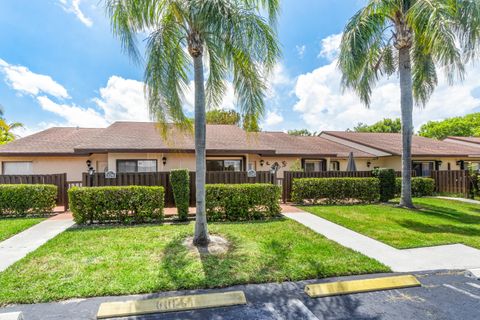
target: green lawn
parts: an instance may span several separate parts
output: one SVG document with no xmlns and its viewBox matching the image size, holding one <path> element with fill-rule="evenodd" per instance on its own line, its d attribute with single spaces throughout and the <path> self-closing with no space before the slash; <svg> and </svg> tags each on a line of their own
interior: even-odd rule
<svg viewBox="0 0 480 320">
<path fill-rule="evenodd" d="M 41 302 L 76 297 L 145 293 L 167 290 L 220 287 L 237 284 L 295 280 L 353 274 L 386 272 L 390 269 L 376 261 L 339 245 L 290 220 L 279 220 L 268 222 L 246 223 L 210 223 L 210 233 L 221 234 L 230 240 L 232 247 L 228 253 L 222 256 L 200 256 L 188 252 L 182 244 L 184 238 L 193 233 L 193 223 L 186 225 L 81 228 L 66 231 L 0 274 L 0 304 Z"/>
<path fill-rule="evenodd" d="M 480 206 L 456 201 L 428 198 L 418 198 L 413 201 L 419 210 L 410 210 L 397 208 L 390 204 L 339 206 L 321 206 L 303 207 L 303 209 L 358 232 L 398 248 L 410 248 L 457 243 L 462 243 L 473 247 L 480 248 Z"/>
<path fill-rule="evenodd" d="M 34 225 L 46 219 L 42 218 L 0 218 L 0 242 L 24 230 L 29 228 Z"/>
</svg>

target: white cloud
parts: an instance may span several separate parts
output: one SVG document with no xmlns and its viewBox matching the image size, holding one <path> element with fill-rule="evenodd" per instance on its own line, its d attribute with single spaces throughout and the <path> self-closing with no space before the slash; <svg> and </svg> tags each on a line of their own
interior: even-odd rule
<svg viewBox="0 0 480 320">
<path fill-rule="evenodd" d="M 297 45 L 295 46 L 297 53 L 298 57 L 301 59 L 303 58 L 306 51 L 306 45 Z"/>
<path fill-rule="evenodd" d="M 43 109 L 50 112 L 54 113 L 66 120 L 66 122 L 63 126 L 95 127 L 105 127 L 110 123 L 101 114 L 94 109 L 90 108 L 83 108 L 75 105 L 61 104 L 55 102 L 45 96 L 38 96 L 37 100 Z"/>
<path fill-rule="evenodd" d="M 309 128 L 316 131 L 325 130 L 343 130 L 354 127 L 358 122 L 373 123 L 387 117 L 392 118 L 400 117 L 400 91 L 397 76 L 381 79 L 373 91 L 370 109 L 365 108 L 355 93 L 348 90 L 343 93 L 340 87 L 341 74 L 337 67 L 337 61 L 333 55 L 334 60 L 329 63 L 310 72 L 299 76 L 294 89 L 298 100 L 293 109 L 301 114 L 302 118 Z M 480 98 L 474 96 L 474 91 L 480 89 L 480 65 L 467 67 L 468 73 L 464 81 L 450 87 L 440 71 L 439 85 L 426 107 L 414 109 L 414 121 L 416 128 L 430 120 L 439 120 L 449 117 L 463 115 L 477 111 L 480 106 Z M 330 52 L 336 52 L 332 46 Z"/>
<path fill-rule="evenodd" d="M 325 58 L 331 61 L 335 59 L 337 57 L 342 37 L 342 33 L 338 34 L 334 34 L 322 39 L 321 44 L 321 50 L 318 56 L 321 57 Z"/>
<path fill-rule="evenodd" d="M 283 116 L 276 111 L 268 111 L 264 121 L 264 123 L 267 127 L 271 127 L 279 124 L 283 122 L 284 119 Z"/>
<path fill-rule="evenodd" d="M 0 69 L 5 75 L 5 80 L 13 89 L 22 93 L 37 95 L 41 93 L 50 95 L 59 98 L 69 98 L 67 90 L 49 76 L 35 73 L 23 66 L 9 64 L 0 58 Z"/>
<path fill-rule="evenodd" d="M 139 121 L 149 121 L 149 114 L 143 88 L 144 88 L 144 83 L 136 80 L 127 79 L 117 76 L 111 76 L 108 81 L 106 87 L 100 89 L 100 97 L 93 100 L 104 112 L 104 117 L 107 122 L 111 122 L 120 120 Z"/>
<path fill-rule="evenodd" d="M 93 21 L 83 13 L 80 7 L 81 0 L 59 0 L 60 3 L 63 9 L 67 12 L 75 14 L 76 17 L 85 25 L 89 27 L 93 26 Z"/>
</svg>

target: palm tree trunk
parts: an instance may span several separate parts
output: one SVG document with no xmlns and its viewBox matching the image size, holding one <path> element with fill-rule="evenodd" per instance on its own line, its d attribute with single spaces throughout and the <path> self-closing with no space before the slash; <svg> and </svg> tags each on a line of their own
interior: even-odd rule
<svg viewBox="0 0 480 320">
<path fill-rule="evenodd" d="M 402 184 L 400 206 L 411 208 L 413 207 L 411 188 L 411 173 L 412 169 L 411 148 L 413 132 L 413 97 L 410 47 L 404 47 L 399 50 L 399 67 L 400 79 L 401 101 L 402 135 Z"/>
<path fill-rule="evenodd" d="M 193 241 L 195 245 L 203 246 L 208 244 L 209 240 L 206 216 L 205 203 L 206 162 L 206 122 L 205 99 L 204 74 L 202 55 L 193 57 L 194 65 L 195 100 L 195 141 L 196 163 L 196 218 L 194 239 Z"/>
</svg>

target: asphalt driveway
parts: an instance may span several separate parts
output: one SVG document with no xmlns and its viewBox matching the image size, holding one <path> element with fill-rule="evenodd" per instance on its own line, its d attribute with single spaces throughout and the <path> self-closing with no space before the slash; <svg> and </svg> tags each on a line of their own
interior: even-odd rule
<svg viewBox="0 0 480 320">
<path fill-rule="evenodd" d="M 144 316 L 127 318 L 136 320 L 159 319 L 214 319 L 218 320 L 265 319 L 305 319 L 309 320 L 326 319 L 362 319 L 366 320 L 389 319 L 457 319 L 461 320 L 480 319 L 480 281 L 467 278 L 460 272 L 416 273 L 422 287 L 312 299 L 303 293 L 304 285 L 312 283 L 375 277 L 384 275 L 375 275 L 335 278 L 325 279 L 317 281 L 306 281 L 276 284 L 272 284 L 237 286 L 220 290 L 207 290 L 172 292 L 158 294 L 121 297 L 107 297 L 71 300 L 62 302 L 44 304 L 11 306 L 0 310 L 2 312 L 23 311 L 25 320 L 79 319 L 94 319 L 99 306 L 102 302 L 140 299 L 187 294 L 242 290 L 246 293 L 248 304 L 243 306 Z"/>
</svg>

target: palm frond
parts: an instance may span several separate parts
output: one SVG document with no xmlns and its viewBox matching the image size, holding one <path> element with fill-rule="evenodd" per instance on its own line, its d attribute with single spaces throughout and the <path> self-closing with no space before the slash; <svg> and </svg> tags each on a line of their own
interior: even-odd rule
<svg viewBox="0 0 480 320">
<path fill-rule="evenodd" d="M 435 63 L 431 54 L 425 52 L 425 50 L 416 42 L 412 52 L 412 65 L 413 95 L 415 100 L 418 105 L 425 106 L 438 83 L 438 80 Z"/>
</svg>

